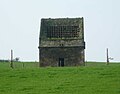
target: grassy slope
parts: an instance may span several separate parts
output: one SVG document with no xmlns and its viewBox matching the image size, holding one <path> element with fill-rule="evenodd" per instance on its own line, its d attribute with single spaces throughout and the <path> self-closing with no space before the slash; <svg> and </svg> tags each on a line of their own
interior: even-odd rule
<svg viewBox="0 0 120 94">
<path fill-rule="evenodd" d="M 8 64 L 6 63 L 0 63 L 0 94 L 120 94 L 120 64 L 111 64 L 107 66 L 103 63 L 87 63 L 85 67 L 74 67 L 54 68 L 49 68 L 51 67 L 45 68 L 40 68 L 36 67 L 37 65 L 37 63 L 25 63 L 24 68 L 22 68 L 22 64 L 15 64 L 15 69 L 10 69 Z"/>
</svg>

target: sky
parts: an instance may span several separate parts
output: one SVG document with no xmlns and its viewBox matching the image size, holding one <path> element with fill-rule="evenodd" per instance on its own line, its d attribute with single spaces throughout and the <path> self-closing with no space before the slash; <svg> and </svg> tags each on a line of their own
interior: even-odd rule
<svg viewBox="0 0 120 94">
<path fill-rule="evenodd" d="M 110 57 L 115 58 L 110 62 L 120 62 L 120 44 L 119 40 L 120 34 L 120 28 L 119 24 L 120 20 L 120 13 L 119 9 L 120 9 L 119 3 L 120 5 L 120 0 L 0 0 L 0 59 L 10 59 L 10 50 L 13 49 L 14 53 L 14 58 L 19 57 L 21 61 L 38 61 L 39 59 L 39 52 L 38 47 L 39 43 L 40 23 L 41 18 L 69 18 L 84 17 L 84 27 L 86 47 L 85 52 L 85 60 L 88 61 L 98 61 L 102 62 L 106 61 L 106 48 L 109 48 L 109 53 Z"/>
</svg>

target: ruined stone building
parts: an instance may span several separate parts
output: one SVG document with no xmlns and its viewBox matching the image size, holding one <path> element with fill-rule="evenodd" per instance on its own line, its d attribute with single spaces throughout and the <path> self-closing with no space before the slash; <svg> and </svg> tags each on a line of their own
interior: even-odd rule
<svg viewBox="0 0 120 94">
<path fill-rule="evenodd" d="M 41 19 L 40 35 L 39 40 L 39 58 L 40 66 L 75 66 L 84 65 L 85 58 L 84 53 L 85 46 L 84 37 L 84 22 L 83 18 L 60 18 L 54 19 L 48 18 L 50 19 Z"/>
</svg>

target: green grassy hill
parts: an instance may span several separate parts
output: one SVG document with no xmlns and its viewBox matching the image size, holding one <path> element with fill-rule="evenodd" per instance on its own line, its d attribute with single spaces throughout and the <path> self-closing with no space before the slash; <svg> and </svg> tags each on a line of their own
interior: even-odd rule
<svg viewBox="0 0 120 94">
<path fill-rule="evenodd" d="M 101 63 L 93 62 L 86 63 L 86 66 L 74 67 L 57 67 L 59 68 L 53 67 L 41 68 L 37 67 L 38 65 L 39 64 L 34 62 L 28 63 L 29 62 L 24 63 L 24 68 L 22 62 L 18 63 L 14 63 L 14 67 L 16 68 L 12 69 L 10 68 L 8 63 L 0 63 L 0 94 L 120 94 L 120 63 L 107 65 L 105 63 Z"/>
</svg>

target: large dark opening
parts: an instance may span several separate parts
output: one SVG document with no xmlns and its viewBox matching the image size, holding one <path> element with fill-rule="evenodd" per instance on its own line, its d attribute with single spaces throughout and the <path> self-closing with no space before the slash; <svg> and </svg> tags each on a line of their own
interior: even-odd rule
<svg viewBox="0 0 120 94">
<path fill-rule="evenodd" d="M 64 65 L 64 58 L 59 58 L 59 64 L 58 65 L 59 67 L 63 67 Z"/>
</svg>

